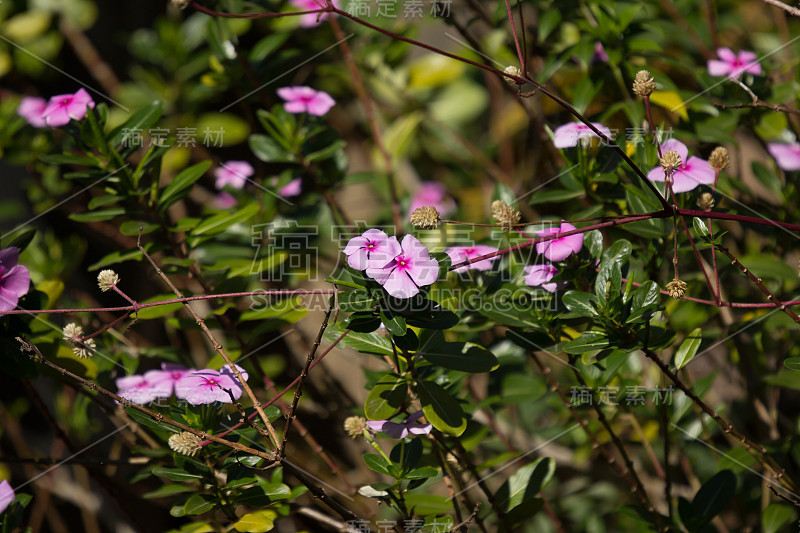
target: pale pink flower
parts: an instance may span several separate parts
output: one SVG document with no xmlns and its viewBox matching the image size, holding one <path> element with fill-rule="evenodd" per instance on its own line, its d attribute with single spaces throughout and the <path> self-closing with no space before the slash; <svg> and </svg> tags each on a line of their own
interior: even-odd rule
<svg viewBox="0 0 800 533">
<path fill-rule="evenodd" d="M 368 267 L 366 271 L 367 275 L 382 285 L 390 295 L 396 298 L 410 298 L 419 293 L 419 287 L 432 284 L 438 279 L 439 263 L 435 260 L 430 258 L 429 251 L 418 239 L 411 235 L 406 235 L 400 243 L 402 250 L 396 257 L 382 268 L 374 268 Z"/>
<path fill-rule="evenodd" d="M 535 248 L 539 254 L 543 254 L 549 261 L 561 261 L 573 253 L 577 253 L 582 249 L 583 243 L 583 237 L 580 233 L 571 235 L 537 243 Z M 538 231 L 536 234 L 542 237 L 563 233 L 577 229 L 576 227 L 566 222 L 562 222 L 559 228 L 548 228 Z"/>
<path fill-rule="evenodd" d="M 743 50 L 736 54 L 730 49 L 725 47 L 717 48 L 718 60 L 708 60 L 707 65 L 708 72 L 712 76 L 726 76 L 737 80 L 744 71 L 757 76 L 762 74 L 762 68 L 760 64 L 757 60 L 757 55 L 753 52 Z"/>
<path fill-rule="evenodd" d="M 567 282 L 549 282 L 558 273 L 558 269 L 551 264 L 540 264 L 524 267 L 525 279 L 525 283 L 530 286 L 538 286 L 547 291 L 553 293 L 558 289 L 563 288 L 567 285 Z"/>
<path fill-rule="evenodd" d="M 451 264 L 455 265 L 474 258 L 498 251 L 496 247 L 485 245 L 472 245 L 474 246 L 454 247 L 447 248 L 445 251 L 451 259 Z M 491 258 L 475 262 L 468 265 L 453 269 L 453 272 L 461 273 L 471 269 L 482 271 L 490 270 L 493 266 L 493 262 L 500 258 L 496 256 Z"/>
<path fill-rule="evenodd" d="M 377 229 L 369 229 L 360 236 L 350 239 L 343 252 L 348 258 L 348 265 L 357 270 L 364 270 L 370 267 L 383 268 L 403 251 L 395 236 L 389 237 L 382 231 Z"/>
<path fill-rule="evenodd" d="M 290 0 L 290 5 L 298 11 L 307 11 L 320 9 L 325 4 L 325 0 L 319 0 L 319 4 L 313 0 Z M 300 16 L 300 26 L 306 28 L 315 26 L 328 17 L 329 13 L 312 13 Z"/>
<path fill-rule="evenodd" d="M 184 399 L 192 405 L 207 404 L 215 402 L 231 403 L 231 397 L 226 390 L 230 391 L 234 399 L 240 398 L 244 390 L 231 370 L 225 366 L 220 372 L 208 369 L 192 371 L 183 376 L 175 385 L 175 393 L 178 398 Z M 248 376 L 244 370 L 237 366 L 246 381 Z"/>
<path fill-rule="evenodd" d="M 662 153 L 669 151 L 676 151 L 680 157 L 681 164 L 672 174 L 673 182 L 672 189 L 675 194 L 690 191 L 700 185 L 710 185 L 714 183 L 715 177 L 715 171 L 709 165 L 707 161 L 694 156 L 688 158 L 688 149 L 685 144 L 675 139 L 669 139 L 662 144 Z M 652 181 L 665 182 L 665 172 L 662 166 L 657 166 L 648 173 L 647 178 Z"/>
<path fill-rule="evenodd" d="M 227 161 L 215 170 L 214 173 L 216 180 L 215 185 L 217 189 L 221 189 L 228 184 L 235 189 L 241 189 L 245 184 L 248 178 L 254 174 L 254 169 L 247 161 Z"/>
<path fill-rule="evenodd" d="M 38 128 L 43 127 L 47 125 L 45 118 L 43 116 L 44 111 L 47 106 L 47 102 L 45 99 L 36 97 L 23 97 L 17 109 L 17 114 L 26 120 L 31 125 Z"/>
<path fill-rule="evenodd" d="M 584 138 L 596 137 L 600 137 L 590 129 L 587 125 L 577 122 L 573 122 L 559 126 L 554 132 L 554 137 L 553 141 L 556 148 L 563 149 L 577 146 L 580 140 Z M 611 131 L 604 125 L 597 123 L 591 123 L 595 128 L 605 135 L 609 139 L 613 138 Z"/>
<path fill-rule="evenodd" d="M 298 196 L 301 192 L 302 178 L 295 178 L 289 182 L 278 191 L 278 195 L 286 197 Z"/>
<path fill-rule="evenodd" d="M 221 210 L 229 209 L 237 205 L 237 201 L 235 197 L 226 191 L 223 191 L 216 195 L 214 202 L 214 207 L 217 209 L 223 209 Z"/>
<path fill-rule="evenodd" d="M 82 120 L 86 115 L 89 108 L 94 108 L 95 104 L 91 97 L 85 89 L 81 88 L 75 94 L 64 94 L 51 97 L 46 107 L 42 112 L 42 116 L 45 120 L 47 125 L 56 127 L 65 125 L 72 120 Z"/>
<path fill-rule="evenodd" d="M 327 93 L 323 91 L 318 91 L 306 86 L 297 86 L 293 87 L 284 87 L 277 90 L 277 94 L 286 101 L 284 108 L 287 112 L 296 114 L 306 112 L 309 114 L 317 116 L 324 116 L 335 104 L 335 100 Z"/>
<path fill-rule="evenodd" d="M 445 186 L 437 182 L 422 182 L 412 198 L 408 213 L 412 213 L 417 209 L 424 206 L 431 206 L 435 208 L 442 217 L 454 211 L 456 207 L 455 202 L 451 197 L 447 195 Z"/>
<path fill-rule="evenodd" d="M 0 514 L 2 514 L 6 509 L 15 499 L 15 494 L 13 489 L 7 480 L 3 480 L 0 484 Z"/>
<path fill-rule="evenodd" d="M 19 249 L 15 247 L 10 247 L 5 249 L 0 250 L 0 312 L 13 310 L 17 305 L 20 298 L 28 292 L 30 285 L 30 274 L 27 268 L 21 265 L 17 265 L 19 254 Z"/>
<path fill-rule="evenodd" d="M 609 58 L 601 41 L 597 41 L 595 45 L 595 49 L 594 53 L 593 60 L 598 60 L 604 62 L 608 62 Z"/>
<path fill-rule="evenodd" d="M 776 161 L 779 167 L 786 171 L 793 171 L 800 170 L 800 143 L 795 142 L 791 144 L 779 143 L 767 143 L 767 149 Z"/>
<path fill-rule="evenodd" d="M 116 384 L 118 391 L 118 395 L 135 404 L 143 405 L 151 402 L 159 398 L 168 398 L 172 393 L 172 384 L 164 380 L 157 381 L 153 378 L 160 378 L 160 370 L 151 370 L 142 375 L 132 375 L 116 379 Z"/>
<path fill-rule="evenodd" d="M 374 432 L 382 432 L 391 437 L 399 439 L 409 436 L 409 434 L 416 435 L 425 435 L 430 433 L 432 429 L 432 424 L 423 424 L 417 421 L 423 416 L 423 411 L 418 411 L 408 417 L 406 421 L 401 423 L 391 422 L 387 420 L 367 421 L 368 428 Z"/>
<path fill-rule="evenodd" d="M 158 387 L 159 391 L 167 391 L 160 397 L 168 397 L 172 395 L 175 389 L 175 384 L 179 381 L 186 375 L 193 371 L 180 365 L 172 363 L 161 363 L 161 370 L 153 370 L 145 373 L 145 377 L 149 382 Z"/>
</svg>

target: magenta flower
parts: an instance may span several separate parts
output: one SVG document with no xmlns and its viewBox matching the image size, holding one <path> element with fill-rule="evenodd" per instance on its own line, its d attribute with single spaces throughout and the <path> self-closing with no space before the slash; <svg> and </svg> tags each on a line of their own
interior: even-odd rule
<svg viewBox="0 0 800 533">
<path fill-rule="evenodd" d="M 539 254 L 543 254 L 549 261 L 561 261 L 573 253 L 577 253 L 582 249 L 583 243 L 583 237 L 581 233 L 567 236 L 537 243 L 535 248 Z M 563 233 L 577 229 L 576 227 L 566 222 L 562 222 L 559 228 L 548 228 L 538 231 L 536 234 L 542 237 Z"/>
<path fill-rule="evenodd" d="M 329 13 L 312 13 L 300 16 L 300 26 L 306 28 L 316 26 L 321 21 L 328 17 Z M 290 0 L 290 5 L 300 11 L 307 11 L 321 9 L 321 4 L 325 4 L 324 0 L 322 0 L 318 3 L 313 0 Z"/>
<path fill-rule="evenodd" d="M 224 191 L 216 195 L 214 202 L 214 208 L 224 210 L 237 206 L 237 201 L 235 197 L 229 193 Z"/>
<path fill-rule="evenodd" d="M 452 266 L 462 262 L 494 252 L 499 251 L 495 247 L 484 245 L 475 245 L 467 247 L 450 247 L 444 251 L 450 256 Z M 471 269 L 482 271 L 490 270 L 493 266 L 493 262 L 500 258 L 496 256 L 492 258 L 483 260 L 464 266 L 454 269 L 453 272 L 461 273 Z"/>
<path fill-rule="evenodd" d="M 707 185 L 713 184 L 715 179 L 715 172 L 709 165 L 707 161 L 694 156 L 688 158 L 688 148 L 681 142 L 675 139 L 669 139 L 662 144 L 662 153 L 669 151 L 673 151 L 677 152 L 681 160 L 681 165 L 672 173 L 673 183 L 672 188 L 673 192 L 678 193 L 686 192 L 691 190 L 702 184 Z M 665 173 L 663 167 L 659 166 L 654 168 L 648 173 L 647 178 L 652 181 L 657 181 L 661 182 L 665 181 Z"/>
<path fill-rule="evenodd" d="M 609 59 L 607 54 L 601 41 L 597 41 L 595 45 L 594 55 L 593 56 L 593 60 L 597 60 L 608 63 Z"/>
<path fill-rule="evenodd" d="M 214 173 L 216 180 L 215 185 L 217 189 L 221 189 L 227 185 L 240 190 L 245 184 L 248 178 L 254 174 L 254 169 L 247 161 L 227 161 L 215 170 Z"/>
<path fill-rule="evenodd" d="M 432 425 L 419 423 L 417 420 L 424 415 L 422 411 L 418 411 L 408 417 L 406 421 L 402 423 L 391 422 L 387 420 L 367 421 L 368 428 L 374 432 L 382 432 L 391 437 L 399 439 L 409 436 L 409 434 L 416 435 L 424 435 L 429 434 L 432 429 Z"/>
<path fill-rule="evenodd" d="M 145 378 L 150 382 L 159 388 L 159 391 L 165 390 L 169 391 L 159 397 L 168 397 L 172 395 L 175 389 L 175 384 L 186 375 L 193 371 L 180 365 L 169 363 L 161 363 L 161 370 L 153 370 L 145 373 Z"/>
<path fill-rule="evenodd" d="M 234 399 L 240 398 L 244 390 L 231 370 L 225 366 L 220 372 L 210 369 L 191 371 L 182 377 L 175 385 L 175 393 L 178 398 L 184 399 L 193 405 L 206 404 L 216 402 L 231 403 L 231 397 L 225 389 L 229 390 L 232 394 Z M 246 381 L 249 376 L 242 368 L 237 366 Z"/>
<path fill-rule="evenodd" d="M 10 247 L 0 251 L 0 312 L 12 310 L 16 307 L 20 298 L 28 292 L 30 285 L 30 274 L 27 268 L 21 265 L 17 265 L 19 254 L 19 249 L 15 247 Z"/>
<path fill-rule="evenodd" d="M 51 97 L 46 107 L 42 112 L 42 116 L 45 120 L 47 125 L 56 127 L 65 125 L 72 120 L 82 120 L 86 115 L 89 108 L 95 108 L 95 103 L 85 89 L 81 88 L 75 94 L 64 94 Z"/>
<path fill-rule="evenodd" d="M 47 106 L 47 102 L 45 99 L 36 97 L 23 97 L 17 109 L 17 114 L 23 118 L 31 125 L 38 128 L 43 127 L 47 125 L 45 118 L 43 116 L 44 111 Z"/>
<path fill-rule="evenodd" d="M 430 257 L 428 250 L 418 239 L 411 235 L 406 235 L 400 243 L 402 250 L 398 255 L 382 268 L 368 267 L 366 271 L 367 275 L 382 285 L 390 295 L 396 298 L 409 298 L 419 293 L 419 287 L 432 284 L 438 279 L 439 263 Z"/>
<path fill-rule="evenodd" d="M 446 189 L 444 185 L 437 182 L 422 182 L 412 198 L 408 213 L 412 213 L 417 209 L 424 206 L 432 206 L 438 211 L 440 215 L 444 216 L 454 211 L 456 207 L 454 200 L 446 194 Z"/>
<path fill-rule="evenodd" d="M 352 238 L 348 243 L 343 252 L 348 258 L 348 265 L 357 270 L 364 270 L 370 267 L 383 268 L 403 251 L 395 236 L 389 237 L 382 231 L 377 229 L 369 229 L 360 236 Z"/>
<path fill-rule="evenodd" d="M 777 143 L 767 143 L 767 149 L 776 161 L 779 167 L 786 171 L 793 171 L 800 170 L 800 143 L 795 142 L 791 144 Z"/>
<path fill-rule="evenodd" d="M 168 398 L 172 393 L 172 383 L 161 379 L 159 381 L 161 371 L 157 370 L 151 370 L 142 375 L 132 375 L 116 379 L 116 384 L 118 391 L 118 395 L 135 404 L 143 405 L 154 401 L 159 398 Z"/>
<path fill-rule="evenodd" d="M 293 87 L 284 87 L 277 90 L 277 94 L 286 101 L 284 108 L 287 112 L 295 114 L 306 112 L 309 114 L 317 116 L 324 116 L 335 104 L 335 100 L 327 93 L 323 91 L 318 91 L 306 86 L 297 86 Z"/>
<path fill-rule="evenodd" d="M 558 289 L 566 287 L 567 282 L 549 282 L 558 273 L 558 269 L 551 264 L 541 264 L 539 265 L 533 265 L 525 267 L 524 271 L 525 275 L 525 283 L 530 286 L 538 286 L 547 291 L 553 293 Z"/>
<path fill-rule="evenodd" d="M 559 126 L 554 132 L 554 147 L 561 149 L 568 148 L 577 146 L 582 138 L 600 137 L 595 133 L 586 125 L 578 122 L 574 122 Z M 612 139 L 612 132 L 605 126 L 598 123 L 590 123 L 597 129 L 604 134 L 607 138 Z"/>
<path fill-rule="evenodd" d="M 738 55 L 728 48 L 722 47 L 717 49 L 719 60 L 708 60 L 707 65 L 708 72 L 712 76 L 726 76 L 737 80 L 744 71 L 754 75 L 762 75 L 762 70 L 761 66 L 757 59 L 757 55 L 753 52 L 741 50 Z"/>
<path fill-rule="evenodd" d="M 13 489 L 7 480 L 3 480 L 0 484 L 0 514 L 2 514 L 15 498 L 15 494 Z"/>
</svg>

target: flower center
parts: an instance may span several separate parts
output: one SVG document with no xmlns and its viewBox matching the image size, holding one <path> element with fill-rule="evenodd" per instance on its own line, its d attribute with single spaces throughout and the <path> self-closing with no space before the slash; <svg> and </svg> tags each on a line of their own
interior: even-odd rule
<svg viewBox="0 0 800 533">
<path fill-rule="evenodd" d="M 403 271 L 409 270 L 413 267 L 411 259 L 401 255 L 396 258 L 397 268 Z"/>
<path fill-rule="evenodd" d="M 367 248 L 371 251 L 374 250 L 375 246 L 376 246 L 375 243 L 370 242 L 367 244 Z"/>
<path fill-rule="evenodd" d="M 65 106 L 71 104 L 72 100 L 72 98 L 68 97 L 69 98 L 65 98 L 60 101 L 60 105 Z"/>
</svg>

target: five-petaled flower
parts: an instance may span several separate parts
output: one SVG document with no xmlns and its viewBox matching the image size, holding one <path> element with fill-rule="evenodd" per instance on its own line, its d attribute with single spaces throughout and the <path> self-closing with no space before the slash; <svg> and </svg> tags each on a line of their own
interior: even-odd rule
<svg viewBox="0 0 800 533">
<path fill-rule="evenodd" d="M 306 112 L 311 115 L 322 116 L 326 114 L 335 104 L 335 100 L 327 93 L 323 91 L 318 91 L 306 86 L 296 86 L 292 87 L 284 87 L 277 90 L 277 94 L 286 101 L 284 108 L 287 112 L 295 114 Z"/>
<path fill-rule="evenodd" d="M 10 247 L 0 251 L 0 312 L 13 310 L 17 305 L 19 299 L 28 292 L 30 285 L 30 274 L 27 268 L 21 265 L 17 265 L 19 254 L 19 249 L 15 247 Z"/>
<path fill-rule="evenodd" d="M 116 384 L 119 396 L 135 404 L 143 405 L 152 402 L 159 398 L 168 398 L 172 393 L 173 386 L 171 382 L 161 379 L 161 370 L 152 370 L 146 372 L 142 375 L 135 375 L 127 376 L 116 379 Z"/>
<path fill-rule="evenodd" d="M 216 189 L 221 189 L 227 185 L 240 190 L 245 184 L 248 178 L 253 175 L 254 171 L 253 167 L 247 161 L 227 161 L 215 170 L 214 173 L 216 179 L 215 183 Z"/>
<path fill-rule="evenodd" d="M 348 243 L 343 252 L 348 258 L 349 266 L 357 270 L 364 270 L 370 267 L 375 268 L 383 268 L 403 251 L 395 236 L 389 237 L 383 231 L 376 229 L 369 229 L 360 236 L 352 238 Z"/>
<path fill-rule="evenodd" d="M 183 376 L 175 385 L 175 393 L 177 397 L 185 400 L 193 405 L 206 404 L 215 402 L 232 403 L 231 394 L 235 400 L 241 397 L 243 391 L 243 387 L 236 378 L 232 370 L 226 366 L 219 371 L 209 369 L 192 371 Z M 244 380 L 249 378 L 245 370 L 237 366 Z"/>
<path fill-rule="evenodd" d="M 437 261 L 431 258 L 427 249 L 417 238 L 411 235 L 406 235 L 400 244 L 401 252 L 383 267 L 377 267 L 369 266 L 366 270 L 367 275 L 381 284 L 390 295 L 397 298 L 410 298 L 419 293 L 419 287 L 433 284 L 438 278 L 439 265 Z"/>
<path fill-rule="evenodd" d="M 15 498 L 15 494 L 13 489 L 7 480 L 3 480 L 0 484 L 0 514 L 2 514 Z"/>
<path fill-rule="evenodd" d="M 64 94 L 51 97 L 47 105 L 42 113 L 42 117 L 48 126 L 63 126 L 70 122 L 70 120 L 82 120 L 86 115 L 89 109 L 95 107 L 95 103 L 85 89 L 81 88 L 75 94 Z"/>
<path fill-rule="evenodd" d="M 290 4 L 292 7 L 302 11 L 306 11 L 319 10 L 324 6 L 325 2 L 324 0 L 314 1 L 316 0 L 290 0 Z M 306 28 L 316 26 L 323 20 L 329 16 L 329 13 L 311 13 L 300 16 L 300 26 Z"/>
<path fill-rule="evenodd" d="M 595 137 L 600 137 L 586 125 L 578 122 L 574 122 L 559 126 L 554 132 L 554 147 L 561 149 L 568 148 L 577 146 L 581 139 Z M 604 125 L 597 123 L 591 123 L 594 127 L 602 133 L 609 139 L 613 137 L 611 131 Z"/>
<path fill-rule="evenodd" d="M 456 207 L 455 202 L 451 197 L 447 195 L 445 186 L 437 182 L 422 182 L 417 190 L 412 197 L 408 213 L 412 213 L 422 206 L 430 206 L 435 208 L 442 217 L 454 211 Z"/>
<path fill-rule="evenodd" d="M 768 143 L 767 148 L 769 152 L 776 161 L 779 167 L 786 171 L 793 171 L 800 170 L 800 143 L 795 142 L 790 144 L 780 143 Z"/>
<path fill-rule="evenodd" d="M 37 97 L 23 97 L 17 109 L 17 114 L 26 120 L 31 125 L 38 128 L 43 127 L 47 125 L 45 118 L 43 116 L 44 111 L 47 106 L 47 102 L 45 99 Z"/>
<path fill-rule="evenodd" d="M 499 250 L 495 247 L 485 245 L 461 246 L 447 248 L 445 251 L 451 259 L 451 264 L 456 265 L 465 261 L 470 260 Z M 459 273 L 464 272 L 470 269 L 482 271 L 490 270 L 494 263 L 500 256 L 493 257 L 475 262 L 453 269 L 453 272 Z"/>
<path fill-rule="evenodd" d="M 716 77 L 726 76 L 733 79 L 738 79 L 743 72 L 758 75 L 762 75 L 762 68 L 760 64 L 757 60 L 757 55 L 753 52 L 743 50 L 736 54 L 728 48 L 724 47 L 717 48 L 718 60 L 708 60 L 707 67 L 709 74 Z"/>
<path fill-rule="evenodd" d="M 524 271 L 525 275 L 525 283 L 530 286 L 538 286 L 547 291 L 553 293 L 558 289 L 565 288 L 568 282 L 549 282 L 558 273 L 558 269 L 551 264 L 539 264 L 525 267 Z"/>
<path fill-rule="evenodd" d="M 672 188 L 673 192 L 680 193 L 689 191 L 700 185 L 710 185 L 714 183 L 715 177 L 715 171 L 709 166 L 708 162 L 695 156 L 688 157 L 688 148 L 681 142 L 675 139 L 669 139 L 662 144 L 662 152 L 675 151 L 679 155 L 681 163 L 672 174 L 673 183 Z M 665 170 L 659 165 L 648 173 L 647 178 L 652 181 L 665 181 Z"/>
<path fill-rule="evenodd" d="M 430 433 L 432 428 L 431 424 L 423 424 L 417 421 L 423 416 L 423 411 L 418 411 L 408 417 L 406 421 L 401 423 L 393 422 L 387 420 L 369 421 L 366 422 L 368 428 L 375 432 L 382 432 L 391 437 L 399 439 L 404 438 L 410 435 L 424 435 Z"/>
<path fill-rule="evenodd" d="M 583 237 L 580 233 L 567 236 L 560 237 L 547 241 L 540 242 L 536 244 L 536 249 L 539 254 L 543 254 L 549 261 L 561 261 L 573 253 L 577 253 L 582 249 L 583 243 Z M 545 237 L 576 230 L 576 227 L 566 222 L 562 222 L 559 228 L 547 228 L 536 232 L 541 237 Z"/>
</svg>

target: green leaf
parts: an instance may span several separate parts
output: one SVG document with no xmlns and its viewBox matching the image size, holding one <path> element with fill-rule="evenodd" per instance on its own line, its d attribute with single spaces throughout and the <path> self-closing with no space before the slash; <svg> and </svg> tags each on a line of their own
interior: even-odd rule
<svg viewBox="0 0 800 533">
<path fill-rule="evenodd" d="M 450 395 L 442 386 L 429 381 L 421 380 L 417 382 L 416 390 L 426 419 L 438 430 L 453 436 L 460 436 L 466 428 L 467 422 L 463 410 L 457 400 Z"/>
<path fill-rule="evenodd" d="M 584 331 L 580 337 L 568 342 L 562 346 L 563 351 L 572 354 L 581 354 L 585 352 L 600 350 L 608 347 L 610 342 L 605 332 L 591 330 Z"/>
<path fill-rule="evenodd" d="M 215 505 L 210 495 L 196 494 L 190 497 L 184 505 L 183 509 L 184 511 L 184 515 L 195 515 L 202 514 L 211 510 Z"/>
<path fill-rule="evenodd" d="M 764 511 L 761 518 L 763 533 L 778 533 L 784 525 L 795 518 L 795 511 L 789 506 L 778 503 L 771 503 Z"/>
<path fill-rule="evenodd" d="M 593 294 L 572 290 L 564 294 L 562 300 L 564 304 L 571 312 L 571 316 L 586 317 L 593 317 L 600 316 L 596 309 L 597 299 Z"/>
<path fill-rule="evenodd" d="M 787 369 L 791 370 L 800 371 L 800 357 L 791 357 L 784 360 L 784 365 Z"/>
<path fill-rule="evenodd" d="M 339 345 L 351 348 L 360 352 L 379 355 L 394 355 L 390 341 L 386 338 L 374 333 L 360 333 L 351 331 L 340 341 Z M 329 324 L 324 334 L 326 339 L 331 342 L 338 338 L 346 329 L 341 323 Z"/>
<path fill-rule="evenodd" d="M 390 334 L 398 336 L 404 336 L 407 328 L 405 320 L 401 317 L 391 312 L 387 312 L 382 308 L 380 312 L 381 323 L 382 322 Z"/>
<path fill-rule="evenodd" d="M 167 484 L 155 490 L 143 494 L 142 497 L 146 499 L 152 499 L 163 498 L 186 492 L 195 492 L 196 488 L 188 485 L 180 484 Z"/>
<path fill-rule="evenodd" d="M 696 328 L 686 337 L 677 351 L 675 357 L 675 364 L 677 369 L 679 370 L 689 363 L 696 354 L 702 342 L 702 328 Z"/>
<path fill-rule="evenodd" d="M 539 510 L 540 506 L 532 505 L 537 496 L 552 478 L 555 472 L 555 461 L 551 458 L 545 457 L 539 459 L 533 463 L 526 465 L 513 474 L 500 488 L 495 495 L 495 499 L 500 507 L 508 513 L 516 509 L 514 522 L 528 519 Z"/>
<path fill-rule="evenodd" d="M 211 235 L 220 233 L 232 225 L 246 221 L 255 215 L 258 211 L 260 206 L 256 203 L 251 203 L 232 214 L 226 213 L 220 213 L 206 219 L 201 222 L 191 231 L 191 236 L 196 237 L 203 235 Z"/>
<path fill-rule="evenodd" d="M 132 135 L 137 132 L 140 134 L 157 122 L 163 112 L 163 108 L 160 101 L 154 101 L 147 107 L 142 109 L 135 113 L 125 122 L 116 128 L 109 134 L 110 142 L 114 146 L 124 145 L 129 142 Z"/>
<path fill-rule="evenodd" d="M 372 388 L 367 397 L 365 404 L 365 416 L 370 420 L 385 420 L 396 414 L 401 407 L 406 398 L 408 389 L 406 381 L 401 376 L 392 373 L 388 373 L 381 378 Z"/>
<path fill-rule="evenodd" d="M 371 333 L 376 331 L 379 329 L 381 322 L 380 318 L 372 313 L 355 313 L 346 318 L 344 322 L 347 328 L 355 332 L 364 333 Z"/>
<path fill-rule="evenodd" d="M 715 475 L 699 489 L 692 502 L 692 508 L 695 514 L 700 517 L 707 523 L 709 522 L 727 506 L 732 499 L 736 491 L 737 479 L 735 474 L 729 470 L 722 470 Z"/>
<path fill-rule="evenodd" d="M 390 460 L 396 465 L 401 465 L 404 474 L 408 474 L 419 462 L 422 456 L 423 451 L 423 447 L 421 439 L 402 439 L 393 447 L 390 453 Z M 436 475 L 436 471 L 434 468 L 433 475 Z M 407 477 L 407 475 L 402 476 Z"/>
<path fill-rule="evenodd" d="M 234 529 L 239 532 L 256 533 L 262 533 L 270 531 L 274 528 L 274 521 L 278 516 L 278 512 L 268 509 L 254 512 L 243 515 L 234 525 Z"/>
<path fill-rule="evenodd" d="M 164 477 L 173 481 L 191 481 L 203 479 L 203 476 L 198 474 L 190 473 L 182 469 L 159 467 L 154 467 L 151 472 L 152 474 L 160 477 Z"/>
<path fill-rule="evenodd" d="M 211 161 L 204 161 L 185 169 L 178 174 L 161 192 L 159 200 L 159 206 L 162 210 L 188 194 L 190 187 L 207 171 L 211 164 Z"/>
<path fill-rule="evenodd" d="M 467 342 L 440 342 L 438 343 L 426 343 L 424 348 L 418 352 L 428 361 L 434 365 L 451 370 L 473 373 L 490 372 L 500 365 L 493 353 L 476 344 Z"/>
<path fill-rule="evenodd" d="M 375 300 L 371 294 L 365 290 L 361 289 L 347 291 L 339 294 L 337 302 L 340 310 L 346 312 L 371 311 L 376 305 Z"/>
<path fill-rule="evenodd" d="M 572 190 L 561 189 L 553 191 L 539 192 L 532 195 L 530 202 L 531 205 L 550 203 L 558 203 L 576 199 L 584 196 L 585 192 L 582 190 Z"/>
<path fill-rule="evenodd" d="M 660 290 L 658 285 L 654 282 L 650 280 L 647 280 L 638 287 L 634 292 L 631 301 L 632 310 L 637 310 L 651 305 L 656 304 L 660 301 Z"/>
<path fill-rule="evenodd" d="M 256 157 L 265 162 L 272 163 L 277 163 L 294 162 L 296 159 L 295 155 L 287 151 L 277 142 L 272 138 L 266 135 L 260 134 L 255 134 L 250 136 L 249 141 L 250 148 Z"/>
<path fill-rule="evenodd" d="M 121 207 L 81 213 L 70 214 L 69 218 L 75 221 L 82 222 L 95 222 L 109 220 L 121 215 L 125 214 L 125 209 Z"/>
<path fill-rule="evenodd" d="M 696 235 L 704 239 L 710 237 L 710 233 L 708 228 L 706 224 L 702 219 L 698 217 L 693 217 L 693 227 Z"/>
<path fill-rule="evenodd" d="M 136 315 L 137 319 L 150 319 L 159 318 L 173 313 L 184 306 L 182 303 L 173 303 L 140 309 Z M 148 303 L 174 299 L 177 297 L 173 294 L 164 294 L 148 298 L 140 303 Z"/>
<path fill-rule="evenodd" d="M 381 455 L 367 453 L 362 456 L 367 467 L 376 472 L 388 475 L 394 477 L 392 473 L 391 466 Z"/>
<path fill-rule="evenodd" d="M 797 280 L 797 272 L 788 264 L 784 261 L 776 258 L 762 255 L 747 255 L 739 258 L 740 262 L 757 277 L 768 279 L 775 279 L 785 281 L 793 281 Z"/>
</svg>

